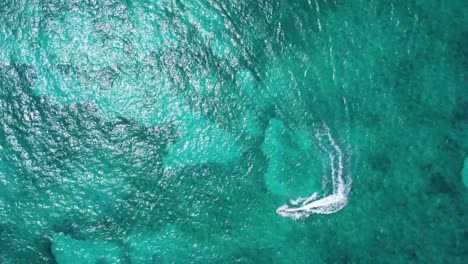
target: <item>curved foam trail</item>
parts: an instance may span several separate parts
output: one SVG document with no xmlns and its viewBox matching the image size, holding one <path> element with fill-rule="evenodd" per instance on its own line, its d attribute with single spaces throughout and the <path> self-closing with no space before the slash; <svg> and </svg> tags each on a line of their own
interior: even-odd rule
<svg viewBox="0 0 468 264">
<path fill-rule="evenodd" d="M 293 199 L 290 200 L 290 204 L 295 205 L 297 205 L 302 202 L 306 200 L 307 200 L 307 198 L 299 197 L 298 198 L 293 200 Z"/>
<path fill-rule="evenodd" d="M 318 194 L 316 192 L 307 198 L 299 198 L 295 200 L 291 200 L 291 206 L 287 205 L 284 205 L 277 209 L 277 213 L 282 216 L 294 219 L 299 219 L 307 217 L 312 214 L 331 214 L 340 210 L 346 206 L 348 202 L 348 195 L 351 189 L 352 181 L 349 172 L 344 179 L 343 176 L 343 172 L 344 168 L 343 163 L 343 153 L 340 147 L 336 143 L 332 136 L 328 127 L 324 123 L 324 128 L 323 133 L 318 132 L 316 135 L 319 147 L 322 151 L 326 152 L 330 161 L 332 184 L 333 193 L 324 197 L 317 199 Z M 330 143 L 331 150 L 325 147 L 322 141 L 324 138 Z M 302 205 L 298 206 L 301 201 Z"/>
<path fill-rule="evenodd" d="M 305 205 L 314 200 L 316 200 L 317 196 L 318 198 L 318 193 L 316 192 L 313 194 L 304 201 L 302 205 Z"/>
<path fill-rule="evenodd" d="M 315 193 L 311 195 L 312 196 L 306 198 L 300 197 L 294 200 L 292 199 L 291 198 L 290 203 L 293 205 L 299 205 L 297 204 L 302 203 L 304 205 L 317 198 L 318 194 L 316 191 Z"/>
</svg>

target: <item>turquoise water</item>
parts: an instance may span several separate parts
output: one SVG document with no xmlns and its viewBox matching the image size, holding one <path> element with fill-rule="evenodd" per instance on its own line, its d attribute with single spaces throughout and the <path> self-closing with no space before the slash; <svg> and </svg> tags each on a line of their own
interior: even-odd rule
<svg viewBox="0 0 468 264">
<path fill-rule="evenodd" d="M 0 263 L 466 263 L 468 259 L 468 93 L 467 85 L 468 5 L 463 1 L 288 1 L 254 0 L 65 1 L 51 0 L 0 1 Z M 336 192 L 333 179 L 339 175 L 345 178 L 347 205 L 333 214 L 313 214 L 298 221 L 280 216 L 275 210 L 290 200 L 318 193 L 321 198 Z"/>
</svg>

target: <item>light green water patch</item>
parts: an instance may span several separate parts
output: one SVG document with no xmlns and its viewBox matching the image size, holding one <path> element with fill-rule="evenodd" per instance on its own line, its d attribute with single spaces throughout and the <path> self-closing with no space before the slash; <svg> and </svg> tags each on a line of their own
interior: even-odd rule
<svg viewBox="0 0 468 264">
<path fill-rule="evenodd" d="M 267 96 L 266 97 L 263 91 L 262 92 L 263 87 L 260 87 L 256 81 L 251 71 L 246 69 L 243 69 L 236 73 L 236 81 L 240 88 L 240 92 L 239 95 L 246 103 L 251 109 L 260 110 L 264 110 L 271 106 L 271 102 Z"/>
<path fill-rule="evenodd" d="M 34 88 L 37 93 L 49 95 L 54 101 L 64 104 L 74 102 L 79 102 L 93 98 L 99 93 L 99 89 L 105 89 L 111 87 L 113 83 L 120 73 L 118 68 L 130 62 L 127 58 L 126 48 L 128 44 L 128 36 L 121 36 L 119 32 L 128 32 L 129 25 L 122 19 L 118 17 L 108 17 L 98 20 L 92 13 L 80 11 L 64 12 L 57 18 L 42 25 L 37 43 L 43 48 L 35 53 L 37 60 L 43 62 L 37 65 L 37 71 L 38 77 L 35 82 Z"/>
<path fill-rule="evenodd" d="M 224 28 L 224 22 L 223 18 L 219 12 L 216 8 L 210 7 L 210 3 L 205 0 L 196 0 L 194 1 L 182 1 L 183 5 L 186 11 L 186 19 L 192 24 L 200 30 L 202 36 L 207 37 L 216 33 L 220 31 Z"/>
<path fill-rule="evenodd" d="M 288 129 L 282 121 L 278 119 L 272 119 L 266 131 L 265 140 L 262 146 L 262 150 L 269 159 L 269 163 L 267 171 L 264 177 L 268 190 L 273 194 L 293 197 L 309 195 L 320 190 L 321 183 L 323 175 L 322 166 L 322 158 L 318 149 L 316 149 L 312 143 L 313 138 L 309 132 L 305 130 L 292 131 Z"/>
<path fill-rule="evenodd" d="M 203 0 L 198 0 L 196 1 L 183 1 L 183 5 L 185 8 L 185 13 L 184 15 L 187 23 L 196 28 L 199 34 L 198 38 L 205 46 L 210 48 L 214 55 L 220 58 L 234 60 L 238 55 L 238 47 L 234 42 L 232 31 L 231 33 L 222 14 L 222 10 L 219 5 L 210 6 L 211 2 Z"/>
<path fill-rule="evenodd" d="M 120 11 L 113 15 L 105 14 L 101 17 L 95 17 L 94 11 L 74 9 L 63 13 L 57 18 L 42 25 L 39 38 L 40 52 L 36 52 L 36 59 L 43 62 L 37 68 L 39 77 L 34 84 L 36 92 L 50 96 L 55 102 L 64 103 L 77 102 L 99 98 L 102 89 L 108 89 L 114 87 L 114 82 L 125 74 L 129 74 L 133 77 L 141 76 L 143 72 L 139 72 L 142 62 L 145 67 L 155 67 L 154 62 L 148 61 L 150 53 L 159 52 L 163 48 L 178 47 L 180 40 L 175 34 L 183 29 L 174 29 L 169 26 L 165 9 L 163 5 L 140 4 L 136 3 L 127 7 L 115 7 Z"/>
<path fill-rule="evenodd" d="M 57 235 L 53 238 L 52 249 L 53 255 L 58 264 L 85 264 L 108 263 L 118 263 L 123 261 L 124 253 L 122 249 L 117 243 L 104 241 L 100 242 L 93 241 L 77 240 L 64 235 Z"/>
<path fill-rule="evenodd" d="M 0 48 L 0 64 L 11 60 L 17 63 L 37 63 L 35 56 L 37 45 L 37 39 L 39 32 L 38 28 L 41 22 L 41 17 L 43 17 L 44 13 L 38 5 L 27 2 L 19 4 L 22 6 L 14 6 L 5 5 L 0 20 Z M 21 29 L 14 28 L 13 24 L 20 24 Z M 9 20 L 9 16 L 15 16 L 14 20 Z"/>
<path fill-rule="evenodd" d="M 4 173 L 5 169 L 0 167 L 0 191 L 11 197 L 12 195 L 10 192 L 9 188 L 5 188 L 7 187 L 5 183 L 7 182 L 6 176 Z M 12 221 L 7 218 L 7 214 L 6 205 L 5 199 L 0 199 L 0 225 L 2 225 L 7 223 L 10 221 Z M 0 161 L 1 163 L 1 159 Z"/>
<path fill-rule="evenodd" d="M 215 55 L 220 58 L 224 58 L 228 59 L 235 60 L 238 55 L 238 52 L 236 47 L 232 39 L 229 39 L 230 35 L 225 33 L 220 37 L 213 39 L 209 41 L 209 45 L 211 49 L 214 54 Z M 236 61 L 232 61 L 233 65 L 238 63 Z"/>
<path fill-rule="evenodd" d="M 466 159 L 465 157 L 463 168 L 461 173 L 462 181 L 464 185 L 464 186 L 468 188 L 468 156 Z"/>
<path fill-rule="evenodd" d="M 98 106 L 103 114 L 109 118 L 115 117 L 115 115 L 128 117 L 138 120 L 147 125 L 153 125 L 167 123 L 173 124 L 177 130 L 179 140 L 170 147 L 164 162 L 166 168 L 192 165 L 209 162 L 226 162 L 238 158 L 240 154 L 239 146 L 233 136 L 207 119 L 202 115 L 191 110 L 185 99 L 171 90 L 169 81 L 153 79 L 143 83 L 138 79 L 127 80 L 117 81 L 115 85 L 118 89 L 112 89 L 106 92 L 105 100 L 97 101 Z M 195 93 L 205 95 L 219 93 L 215 77 L 198 78 L 192 87 Z"/>
<path fill-rule="evenodd" d="M 262 125 L 261 121 L 254 111 L 249 109 L 246 109 L 243 113 L 241 122 L 238 123 L 238 129 L 239 133 L 247 133 L 249 136 L 254 137 L 258 137 L 262 135 L 264 131 Z"/>
<path fill-rule="evenodd" d="M 242 93 L 241 96 L 245 95 L 254 97 L 256 93 L 256 89 L 255 91 L 256 85 L 255 80 L 253 75 L 252 72 L 246 69 L 243 69 L 236 73 L 236 80 L 241 88 Z"/>
<path fill-rule="evenodd" d="M 181 43 L 181 36 L 176 35 L 186 32 L 185 25 L 176 20 L 176 18 L 171 10 L 173 7 L 171 1 L 147 1 L 132 3 L 129 7 L 129 19 L 132 25 L 132 40 L 134 44 L 133 51 L 132 52 L 142 60 L 152 52 L 159 51 L 164 48 L 171 48 L 179 46 Z M 173 16 L 172 21 L 169 16 Z"/>
<path fill-rule="evenodd" d="M 171 91 L 171 83 L 161 74 L 156 73 L 148 78 L 138 78 L 138 76 L 133 76 L 131 71 L 117 80 L 111 89 L 103 90 L 94 100 L 103 116 L 112 119 L 119 116 L 135 119 L 146 125 L 153 125 L 173 122 L 180 119 L 190 111 L 186 102 Z"/>
<path fill-rule="evenodd" d="M 179 140 L 168 148 L 168 153 L 164 159 L 164 164 L 167 169 L 178 167 L 205 163 L 210 162 L 223 163 L 238 159 L 240 154 L 240 150 L 235 138 L 230 134 L 217 126 L 216 124 L 209 122 L 206 118 L 195 113 L 185 113 L 183 122 L 177 122 L 177 127 L 179 135 Z"/>
<path fill-rule="evenodd" d="M 260 102 L 261 107 L 265 110 L 274 110 L 275 114 L 284 119 L 300 126 L 306 125 L 311 126 L 315 124 L 325 123 L 331 127 L 340 126 L 346 127 L 347 120 L 341 87 L 335 85 L 333 78 L 333 68 L 330 63 L 326 54 L 319 53 L 312 59 L 310 55 L 299 50 L 295 50 L 291 48 L 286 48 L 283 54 L 277 56 L 276 59 L 269 62 L 262 77 L 260 85 L 253 94 L 252 99 L 255 102 Z"/>
<path fill-rule="evenodd" d="M 242 111 L 246 109 L 247 105 L 242 98 L 237 92 L 239 88 L 236 83 L 229 79 L 228 73 L 222 71 L 218 72 L 215 70 L 202 70 L 196 72 L 190 76 L 188 89 L 182 93 L 189 103 L 192 110 L 203 115 L 227 131 L 234 134 L 236 133 L 236 128 L 242 118 Z"/>
<path fill-rule="evenodd" d="M 55 20 L 51 23 L 45 24 L 43 29 L 41 30 L 40 45 L 44 48 L 40 58 L 44 60 L 45 65 L 53 65 L 57 63 L 72 63 L 81 69 L 103 66 L 116 65 L 123 62 L 125 55 L 125 47 L 128 36 L 122 36 L 120 32 L 128 32 L 128 26 L 123 19 L 116 17 L 106 17 L 106 19 L 97 19 L 92 13 L 81 11 L 70 11 L 62 13 L 59 19 Z"/>
<path fill-rule="evenodd" d="M 200 73 L 196 73 L 192 76 L 190 77 L 189 82 L 193 90 L 194 94 L 199 94 L 202 96 L 207 97 L 211 95 L 211 96 L 215 96 L 220 94 L 222 88 L 217 76 L 206 72 L 202 72 Z"/>
<path fill-rule="evenodd" d="M 204 260 L 203 254 L 209 255 L 211 253 L 200 244 L 193 240 L 187 235 L 182 232 L 175 226 L 168 226 L 163 228 L 159 231 L 154 233 L 140 233 L 127 237 L 124 242 L 128 250 L 129 257 L 132 263 L 170 263 L 183 262 L 187 263 L 200 262 Z"/>
</svg>

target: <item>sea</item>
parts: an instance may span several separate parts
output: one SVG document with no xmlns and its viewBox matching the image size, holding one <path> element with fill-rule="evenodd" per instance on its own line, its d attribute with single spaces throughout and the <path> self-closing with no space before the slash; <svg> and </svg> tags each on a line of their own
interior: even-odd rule
<svg viewBox="0 0 468 264">
<path fill-rule="evenodd" d="M 45 263 L 74 264 L 225 263 L 468 263 L 468 3 L 464 0 L 439 1 L 431 0 L 94 0 L 0 0 L 0 263 L 26 264 Z"/>
</svg>

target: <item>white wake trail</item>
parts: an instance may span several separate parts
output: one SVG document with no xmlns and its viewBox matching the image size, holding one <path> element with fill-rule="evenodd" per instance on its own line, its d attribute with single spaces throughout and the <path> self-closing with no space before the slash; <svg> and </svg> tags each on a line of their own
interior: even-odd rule
<svg viewBox="0 0 468 264">
<path fill-rule="evenodd" d="M 330 162 L 332 187 L 333 193 L 318 199 L 318 193 L 313 194 L 307 198 L 300 197 L 290 201 L 290 205 L 284 205 L 277 209 L 277 213 L 282 216 L 291 218 L 296 220 L 307 217 L 312 214 L 331 214 L 340 210 L 346 206 L 348 202 L 348 196 L 351 189 L 352 181 L 351 176 L 349 172 L 344 175 L 343 156 L 343 151 L 335 141 L 331 135 L 330 130 L 325 124 L 324 128 L 315 135 L 320 149 L 327 154 Z M 323 141 L 328 141 L 329 148 L 325 146 Z M 321 190 L 325 193 L 326 183 Z M 323 179 L 325 183 L 327 182 L 327 179 Z"/>
</svg>

